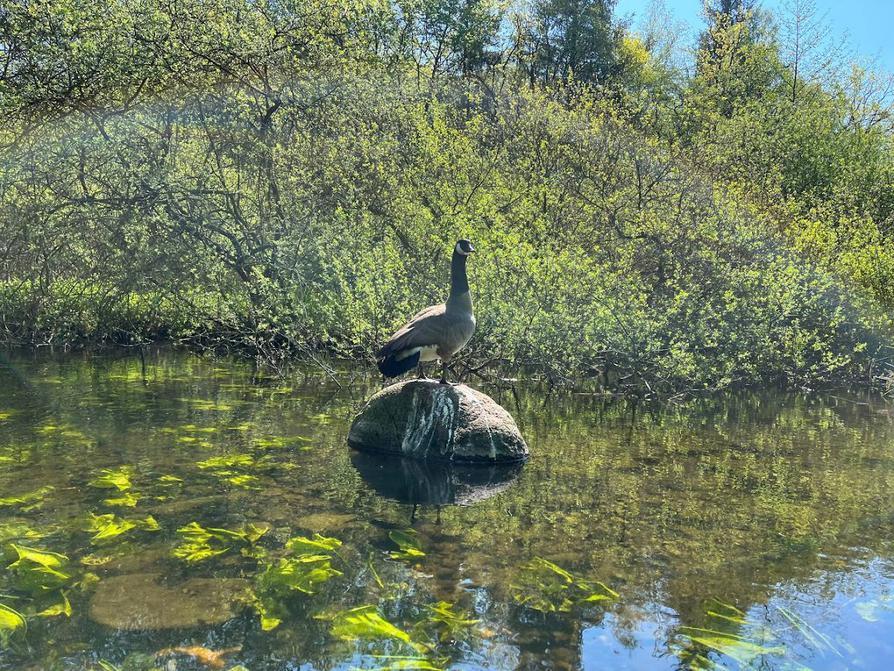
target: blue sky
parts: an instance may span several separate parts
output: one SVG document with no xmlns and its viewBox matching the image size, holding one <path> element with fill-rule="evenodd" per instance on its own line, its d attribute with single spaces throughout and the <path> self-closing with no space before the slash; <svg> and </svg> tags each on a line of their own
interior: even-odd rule
<svg viewBox="0 0 894 671">
<path fill-rule="evenodd" d="M 850 45 L 856 55 L 866 58 L 877 58 L 880 66 L 890 72 L 894 72 L 894 46 L 891 41 L 894 30 L 894 0 L 816 0 L 821 12 L 828 12 L 828 20 L 837 34 L 848 33 Z M 665 0 L 665 4 L 675 17 L 686 22 L 694 35 L 703 25 L 701 14 L 702 0 Z M 617 0 L 616 17 L 632 16 L 634 26 L 646 12 L 651 0 Z M 761 5 L 774 10 L 782 4 L 784 0 L 762 0 Z"/>
</svg>

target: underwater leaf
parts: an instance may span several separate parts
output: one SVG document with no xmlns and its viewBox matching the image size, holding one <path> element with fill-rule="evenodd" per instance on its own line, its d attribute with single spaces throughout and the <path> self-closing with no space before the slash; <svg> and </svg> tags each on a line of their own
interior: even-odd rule
<svg viewBox="0 0 894 671">
<path fill-rule="evenodd" d="M 236 454 L 234 455 L 227 455 L 211 458 L 201 461 L 196 464 L 200 469 L 223 469 L 237 467 L 250 467 L 255 465 L 255 461 L 253 456 L 249 454 Z"/>
<path fill-rule="evenodd" d="M 681 633 L 692 641 L 723 654 L 743 665 L 749 664 L 756 658 L 763 655 L 784 655 L 786 651 L 783 646 L 768 647 L 751 641 L 739 635 L 716 630 L 693 627 L 681 627 Z"/>
<path fill-rule="evenodd" d="M 102 515 L 98 515 L 91 513 L 85 530 L 94 533 L 91 542 L 97 542 L 116 537 L 136 527 L 136 523 L 119 518 L 111 513 Z"/>
<path fill-rule="evenodd" d="M 116 666 L 109 662 L 104 660 L 100 660 L 97 662 L 102 671 L 121 671 L 120 667 Z"/>
<path fill-rule="evenodd" d="M 581 599 L 582 602 L 593 602 L 607 600 L 613 600 L 619 598 L 619 594 L 603 583 L 596 580 L 593 584 L 601 589 L 603 593 L 595 592 Z M 586 587 L 589 588 L 590 584 L 586 582 Z M 585 584 L 581 583 L 582 588 Z"/>
<path fill-rule="evenodd" d="M 573 583 L 574 579 L 573 575 L 552 562 L 536 556 L 535 559 L 531 561 L 531 566 L 543 568 L 554 573 L 569 583 Z"/>
<path fill-rule="evenodd" d="M 336 550 L 343 544 L 338 538 L 326 537 L 316 533 L 312 539 L 303 536 L 293 537 L 286 542 L 286 550 L 292 553 L 300 554 L 311 553 L 316 553 L 322 550 L 331 552 Z"/>
<path fill-rule="evenodd" d="M 163 475 L 158 478 L 160 482 L 167 483 L 182 483 L 183 479 L 173 475 Z"/>
<path fill-rule="evenodd" d="M 15 544 L 10 545 L 19 557 L 9 568 L 21 565 L 22 562 L 30 562 L 48 568 L 63 568 L 68 561 L 68 557 L 59 553 L 31 548 Z"/>
<path fill-rule="evenodd" d="M 444 663 L 438 663 L 426 657 L 408 656 L 397 656 L 389 655 L 385 656 L 374 656 L 375 659 L 389 662 L 383 666 L 376 666 L 374 671 L 445 671 L 445 665 L 448 660 L 444 660 Z"/>
<path fill-rule="evenodd" d="M 98 488 L 113 488 L 123 492 L 131 488 L 132 484 L 131 481 L 132 469 L 126 465 L 114 470 L 108 469 L 103 469 L 98 476 L 89 482 L 89 485 Z"/>
<path fill-rule="evenodd" d="M 399 550 L 391 551 L 388 555 L 393 559 L 407 559 L 424 557 L 425 553 L 421 548 L 417 537 L 415 531 L 411 530 L 404 531 L 398 530 L 389 531 L 389 538 L 398 546 Z"/>
<path fill-rule="evenodd" d="M 10 607 L 0 603 L 0 642 L 6 642 L 11 634 L 19 630 L 23 631 L 27 629 L 27 621 L 23 615 Z"/>
<path fill-rule="evenodd" d="M 30 510 L 42 504 L 45 496 L 56 489 L 52 486 L 45 486 L 36 490 L 16 496 L 10 497 L 0 498 L 0 507 L 6 506 L 25 505 L 25 510 Z"/>
<path fill-rule="evenodd" d="M 797 629 L 804 639 L 819 651 L 823 651 L 826 647 L 840 657 L 843 657 L 837 648 L 828 637 L 817 630 L 797 614 L 779 605 L 776 610 Z"/>
<path fill-rule="evenodd" d="M 172 555 L 189 563 L 196 563 L 225 553 L 230 549 L 229 547 L 213 548 L 209 545 L 202 543 L 183 543 L 172 550 Z"/>
<path fill-rule="evenodd" d="M 308 594 L 313 594 L 317 586 L 342 573 L 331 567 L 329 555 L 303 555 L 296 558 L 280 558 L 277 563 L 268 565 L 259 577 L 258 583 L 261 591 L 281 592 L 291 590 L 295 590 Z"/>
<path fill-rule="evenodd" d="M 228 411 L 232 409 L 232 406 L 224 403 L 219 403 L 206 399 L 195 399 L 181 398 L 180 401 L 191 405 L 197 410 L 206 411 Z"/>
<path fill-rule="evenodd" d="M 709 616 L 716 618 L 725 620 L 731 622 L 735 624 L 742 625 L 747 624 L 747 620 L 745 618 L 738 616 L 728 615 L 715 611 L 709 610 L 705 612 Z"/>
<path fill-rule="evenodd" d="M 694 642 L 719 652 L 744 665 L 750 664 L 755 658 L 764 655 L 785 655 L 785 648 L 781 646 L 767 647 L 744 640 L 719 636 L 691 636 L 690 639 Z"/>
<path fill-rule="evenodd" d="M 160 531 L 160 526 L 156 519 L 152 515 L 148 515 L 145 517 L 140 519 L 134 520 L 138 528 L 145 531 Z"/>
<path fill-rule="evenodd" d="M 103 504 L 110 506 L 135 507 L 141 497 L 131 492 L 125 492 L 122 497 L 103 499 Z"/>
<path fill-rule="evenodd" d="M 30 527 L 27 523 L 14 520 L 0 523 L 0 542 L 22 539 L 37 540 L 48 535 L 46 531 L 38 531 Z"/>
<path fill-rule="evenodd" d="M 445 642 L 457 639 L 471 627 L 480 621 L 476 619 L 469 619 L 465 615 L 454 610 L 454 605 L 445 601 L 441 601 L 434 605 L 425 606 L 428 613 L 427 617 L 413 627 L 414 633 L 420 630 L 426 631 L 432 628 L 440 641 Z"/>
<path fill-rule="evenodd" d="M 64 572 L 68 560 L 66 556 L 53 552 L 35 549 L 10 543 L 11 548 L 16 552 L 18 559 L 7 567 L 14 572 L 18 579 L 17 584 L 20 588 L 33 592 L 43 592 L 59 588 L 72 577 Z"/>
<path fill-rule="evenodd" d="M 539 557 L 535 558 L 521 567 L 517 582 L 511 586 L 514 600 L 521 605 L 542 612 L 567 612 L 574 608 L 598 602 L 617 599 L 619 594 L 600 581 L 578 580 L 574 575 L 554 563 Z"/>
<path fill-rule="evenodd" d="M 257 476 L 249 474 L 240 474 L 238 475 L 228 475 L 224 477 L 225 481 L 236 486 L 248 489 L 260 489 L 256 483 L 260 480 Z"/>
<path fill-rule="evenodd" d="M 400 629 L 385 619 L 373 605 L 366 605 L 335 614 L 332 618 L 331 634 L 344 640 L 353 641 L 360 639 L 395 639 L 405 643 L 420 652 L 428 651 L 428 646 L 413 641 L 408 633 Z"/>
<path fill-rule="evenodd" d="M 52 617 L 62 615 L 69 617 L 72 615 L 72 608 L 65 592 L 60 592 L 61 602 L 47 608 L 35 614 L 40 617 Z"/>
<path fill-rule="evenodd" d="M 232 544 L 252 544 L 268 531 L 270 527 L 251 524 L 246 525 L 240 530 L 232 530 L 224 528 L 204 528 L 196 522 L 192 522 L 176 530 L 185 540 L 173 550 L 173 555 L 190 563 L 195 563 L 223 554 L 232 548 Z"/>
</svg>

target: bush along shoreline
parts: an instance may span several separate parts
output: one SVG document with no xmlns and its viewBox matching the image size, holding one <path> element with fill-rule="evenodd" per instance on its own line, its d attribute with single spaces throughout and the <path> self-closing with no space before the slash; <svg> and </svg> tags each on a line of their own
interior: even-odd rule
<svg viewBox="0 0 894 671">
<path fill-rule="evenodd" d="M 250 356 L 281 370 L 289 362 L 330 357 L 369 361 L 375 348 L 420 307 L 445 299 L 451 245 L 459 237 L 470 238 L 478 250 L 469 270 L 479 328 L 457 368 L 472 379 L 532 375 L 556 384 L 647 395 L 765 385 L 805 388 L 852 385 L 889 389 L 894 369 L 894 114 L 880 75 L 843 62 L 835 75 L 792 69 L 785 35 L 758 10 L 710 11 L 692 69 L 675 65 L 669 29 L 634 28 L 613 19 L 611 2 L 537 3 L 528 15 L 488 2 L 424 4 L 412 15 L 394 3 L 308 4 L 305 9 L 239 0 L 169 5 L 114 2 L 98 15 L 88 3 L 48 3 L 37 11 L 15 2 L 0 22 L 0 36 L 11 59 L 0 82 L 0 343 L 18 346 L 174 343 L 203 351 Z M 588 11 L 589 38 L 549 51 L 538 38 L 549 13 Z"/>
</svg>

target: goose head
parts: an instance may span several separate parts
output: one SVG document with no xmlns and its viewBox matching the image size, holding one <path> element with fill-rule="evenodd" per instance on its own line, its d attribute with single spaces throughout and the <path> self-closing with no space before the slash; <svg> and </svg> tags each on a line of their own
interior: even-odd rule
<svg viewBox="0 0 894 671">
<path fill-rule="evenodd" d="M 471 242 L 467 239 L 460 239 L 456 244 L 455 249 L 455 253 L 464 256 L 468 256 L 476 251 Z"/>
</svg>

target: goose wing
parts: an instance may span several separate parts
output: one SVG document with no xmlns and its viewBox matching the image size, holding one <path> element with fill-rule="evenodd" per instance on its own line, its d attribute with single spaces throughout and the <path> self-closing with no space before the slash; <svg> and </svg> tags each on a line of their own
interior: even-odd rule
<svg viewBox="0 0 894 671">
<path fill-rule="evenodd" d="M 376 355 L 377 360 L 406 349 L 437 344 L 439 337 L 443 330 L 443 318 L 447 309 L 443 303 L 426 308 L 418 313 L 386 342 Z"/>
</svg>

